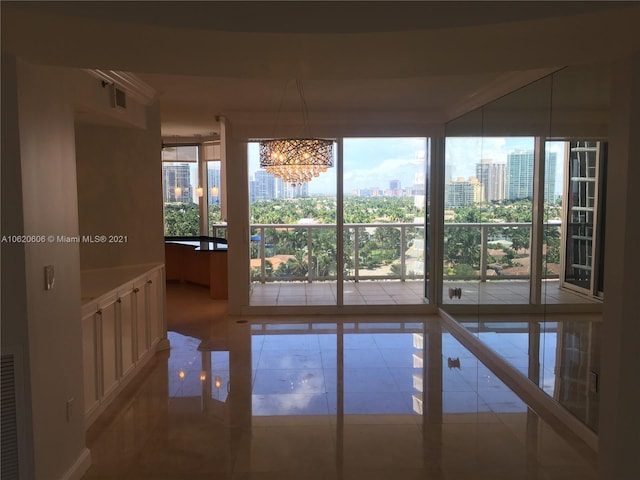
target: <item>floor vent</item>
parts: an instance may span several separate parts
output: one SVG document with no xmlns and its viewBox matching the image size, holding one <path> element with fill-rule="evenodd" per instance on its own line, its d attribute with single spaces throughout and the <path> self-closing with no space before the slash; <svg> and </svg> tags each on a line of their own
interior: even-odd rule
<svg viewBox="0 0 640 480">
<path fill-rule="evenodd" d="M 6 355 L 4 353 L 1 357 L 0 388 L 0 454 L 1 462 L 0 469 L 3 480 L 17 480 L 19 477 L 19 465 L 18 442 L 16 411 L 17 413 L 14 355 L 10 354 Z"/>
</svg>

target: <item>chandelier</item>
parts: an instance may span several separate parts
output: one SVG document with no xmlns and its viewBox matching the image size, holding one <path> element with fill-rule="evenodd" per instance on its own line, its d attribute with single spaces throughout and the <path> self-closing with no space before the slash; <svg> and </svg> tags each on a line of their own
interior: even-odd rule
<svg viewBox="0 0 640 480">
<path fill-rule="evenodd" d="M 310 181 L 328 168 L 333 166 L 333 141 L 329 140 L 309 138 L 291 138 L 287 139 L 262 140 L 259 145 L 260 161 L 260 166 L 268 172 L 294 186 Z"/>
<path fill-rule="evenodd" d="M 288 138 L 263 140 L 259 142 L 259 149 L 260 167 L 265 169 L 269 173 L 294 186 L 298 186 L 310 181 L 333 166 L 333 141 L 324 139 L 313 138 L 309 135 L 308 116 L 308 111 L 301 83 L 296 79 L 296 83 L 302 106 L 303 122 L 308 138 Z"/>
</svg>

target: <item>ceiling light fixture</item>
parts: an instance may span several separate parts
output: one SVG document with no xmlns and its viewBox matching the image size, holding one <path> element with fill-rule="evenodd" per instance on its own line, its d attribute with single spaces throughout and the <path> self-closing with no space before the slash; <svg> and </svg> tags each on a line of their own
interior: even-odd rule
<svg viewBox="0 0 640 480">
<path fill-rule="evenodd" d="M 312 138 L 309 133 L 308 116 L 308 111 L 301 82 L 296 79 L 296 84 L 302 107 L 303 124 L 307 138 L 290 138 L 262 140 L 259 144 L 260 167 L 293 186 L 298 186 L 310 181 L 333 166 L 333 141 L 324 139 Z"/>
</svg>

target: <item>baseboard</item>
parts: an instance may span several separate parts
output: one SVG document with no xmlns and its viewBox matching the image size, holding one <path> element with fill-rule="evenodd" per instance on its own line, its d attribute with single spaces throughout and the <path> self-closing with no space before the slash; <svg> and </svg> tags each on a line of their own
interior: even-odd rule
<svg viewBox="0 0 640 480">
<path fill-rule="evenodd" d="M 91 454 L 89 448 L 84 448 L 83 452 L 79 456 L 74 463 L 60 479 L 61 480 L 80 480 L 91 466 Z"/>
<path fill-rule="evenodd" d="M 170 341 L 166 338 L 161 338 L 158 342 L 155 349 L 157 353 L 158 352 L 161 351 L 168 350 L 171 348 Z"/>
<path fill-rule="evenodd" d="M 85 413 L 85 428 L 88 429 L 95 421 L 114 401 L 123 390 L 131 383 L 138 373 L 144 369 L 149 362 L 153 359 L 156 352 L 160 350 L 156 349 L 158 342 L 154 342 L 147 352 L 135 363 L 133 368 L 129 369 L 126 375 L 121 378 L 117 387 L 113 389 L 99 401 L 98 405 L 93 409 Z"/>
<path fill-rule="evenodd" d="M 482 342 L 479 338 L 469 331 L 459 323 L 447 312 L 441 309 L 439 313 L 445 328 L 465 347 L 499 378 L 502 382 L 519 396 L 544 419 L 553 419 L 559 422 L 595 452 L 598 452 L 598 436 L 556 401 L 548 395 L 507 361 Z"/>
</svg>

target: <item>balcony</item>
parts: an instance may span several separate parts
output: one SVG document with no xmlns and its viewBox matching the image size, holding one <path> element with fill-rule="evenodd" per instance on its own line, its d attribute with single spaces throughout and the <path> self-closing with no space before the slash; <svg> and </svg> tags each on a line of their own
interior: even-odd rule
<svg viewBox="0 0 640 480">
<path fill-rule="evenodd" d="M 446 223 L 444 227 L 443 304 L 529 304 L 530 278 L 530 241 L 531 223 Z M 337 305 L 336 224 L 253 224 L 251 228 L 251 306 Z M 403 223 L 344 224 L 344 277 L 343 301 L 344 305 L 412 305 L 424 303 L 425 246 L 424 225 Z M 542 303 L 557 304 L 593 303 L 591 299 L 559 288 L 559 270 L 560 224 L 545 227 L 543 250 L 545 262 L 542 283 Z M 460 296 L 449 296 L 449 289 L 459 289 Z"/>
<path fill-rule="evenodd" d="M 278 281 L 304 281 L 310 283 L 322 281 L 335 281 L 337 277 L 336 224 L 257 224 L 251 226 L 252 282 L 264 283 Z M 362 280 L 410 280 L 421 279 L 424 274 L 424 224 L 385 223 L 344 224 L 344 280 L 358 282 Z"/>
</svg>

